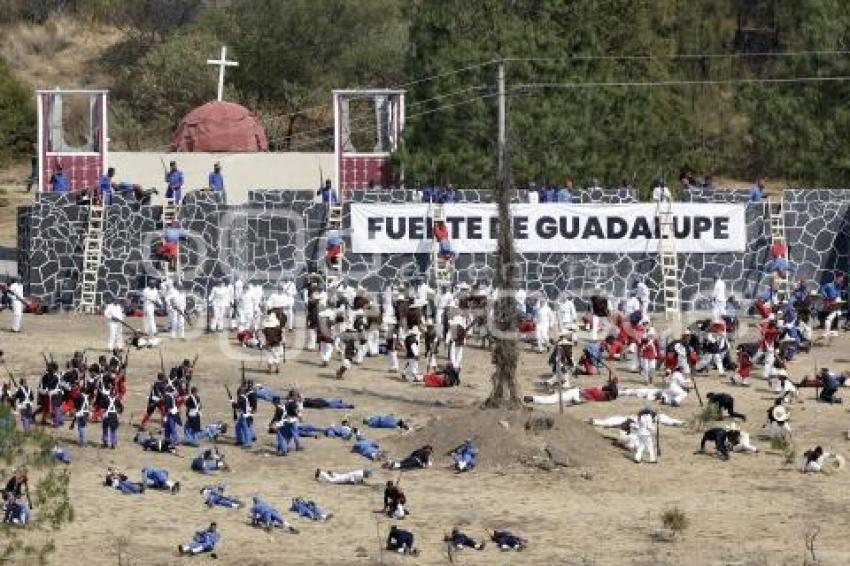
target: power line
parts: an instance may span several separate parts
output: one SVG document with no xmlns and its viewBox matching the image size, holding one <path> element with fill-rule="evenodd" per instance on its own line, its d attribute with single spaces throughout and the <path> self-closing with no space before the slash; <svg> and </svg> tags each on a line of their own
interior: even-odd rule
<svg viewBox="0 0 850 566">
<path fill-rule="evenodd" d="M 850 76 L 831 76 L 829 77 L 800 77 L 778 78 L 746 78 L 734 79 L 680 80 L 644 81 L 585 82 L 559 83 L 533 83 L 513 85 L 510 90 L 553 89 L 568 89 L 591 88 L 618 87 L 671 86 L 706 85 L 731 84 L 787 83 L 838 82 L 850 80 Z"/>
<path fill-rule="evenodd" d="M 770 57 L 789 57 L 819 55 L 850 55 L 850 50 L 812 50 L 808 51 L 765 52 L 737 53 L 702 53 L 672 54 L 666 55 L 662 54 L 636 55 L 576 55 L 565 57 L 531 57 L 525 58 L 513 57 L 502 59 L 507 62 L 582 61 L 605 60 L 645 60 L 708 59 L 724 59 Z"/>
</svg>

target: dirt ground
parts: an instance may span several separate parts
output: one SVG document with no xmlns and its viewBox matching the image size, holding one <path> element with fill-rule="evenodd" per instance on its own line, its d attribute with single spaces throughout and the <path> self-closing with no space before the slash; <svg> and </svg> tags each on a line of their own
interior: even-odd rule
<svg viewBox="0 0 850 566">
<path fill-rule="evenodd" d="M 471 473 L 455 475 L 442 448 L 434 469 L 406 473 L 401 480 L 413 514 L 401 523 L 415 534 L 422 552 L 419 558 L 401 557 L 378 551 L 378 538 L 382 544 L 391 521 L 372 511 L 381 507 L 382 483 L 399 475 L 381 470 L 336 439 L 306 439 L 306 450 L 281 458 L 273 455 L 273 438 L 264 432 L 272 409 L 261 402 L 257 430 L 260 442 L 249 452 L 223 443 L 233 471 L 206 478 L 188 469 L 194 449 L 183 450 L 183 457 L 146 453 L 130 441 L 134 430 L 127 422 L 140 420 L 150 382 L 160 363 L 158 350 L 131 353 L 127 409 L 123 417 L 118 450 L 78 449 L 68 428 L 56 432 L 73 454 L 71 488 L 76 520 L 52 536 L 58 548 L 53 563 L 120 564 L 212 564 L 210 557 L 179 558 L 175 549 L 197 529 L 217 520 L 222 536 L 217 564 L 444 564 L 450 562 L 441 536 L 457 523 L 477 538 L 488 528 L 503 527 L 529 538 L 530 546 L 524 553 L 501 553 L 490 545 L 482 552 L 468 550 L 453 556 L 456 564 L 800 565 L 805 561 L 804 533 L 820 527 L 815 549 L 821 564 L 847 564 L 850 558 L 850 470 L 805 476 L 790 468 L 765 440 L 755 439 L 762 451 L 754 455 L 735 454 L 729 462 L 694 453 L 700 437 L 695 429 L 662 429 L 662 455 L 659 465 L 636 465 L 602 438 L 615 432 L 591 430 L 581 419 L 634 412 L 644 405 L 641 400 L 627 399 L 566 408 L 569 418 L 555 420 L 563 452 L 582 460 L 583 467 L 559 467 L 549 470 L 483 454 L 481 466 Z M 497 446 L 500 433 L 517 440 L 524 415 L 514 417 L 507 432 L 477 408 L 489 389 L 489 353 L 470 347 L 465 353 L 464 386 L 436 391 L 406 384 L 387 373 L 385 359 L 369 360 L 340 382 L 332 379 L 332 369 L 319 369 L 315 354 L 291 351 L 280 375 L 258 374 L 259 357 L 255 352 L 246 359 L 250 377 L 281 390 L 297 384 L 306 396 L 340 397 L 356 404 L 352 418 L 391 412 L 409 418 L 419 430 L 403 437 L 394 431 L 368 431 L 395 456 L 429 430 L 445 436 L 443 447 L 472 431 L 489 436 L 490 446 Z M 72 315 L 27 316 L 23 334 L 0 333 L 0 345 L 13 371 L 35 379 L 42 369 L 40 351 L 48 350 L 61 361 L 81 347 L 96 350 L 106 345 L 103 318 Z M 223 353 L 222 339 L 204 335 L 184 342 L 163 340 L 162 353 L 168 366 L 200 353 L 196 379 L 205 407 L 205 422 L 231 419 L 223 384 L 238 383 L 240 360 Z M 797 453 L 821 443 L 828 450 L 850 455 L 845 433 L 850 426 L 846 406 L 816 404 L 812 389 L 803 389 L 804 403 L 791 408 Z M 245 510 L 206 509 L 197 490 L 212 482 L 225 482 L 230 492 L 246 500 L 258 493 L 273 503 L 301 530 L 301 534 L 268 533 L 249 527 Z M 167 468 L 184 487 L 178 496 L 152 492 L 129 497 L 101 485 L 106 466 L 118 466 L 135 478 L 145 464 Z M 733 388 L 712 375 L 698 377 L 702 395 L 712 390 L 729 390 L 749 419 L 744 429 L 756 434 L 772 398 L 762 381 L 749 388 Z M 371 466 L 376 471 L 369 486 L 324 486 L 312 479 L 316 467 L 345 471 Z M 329 523 L 311 523 L 286 511 L 294 496 L 312 498 L 335 514 Z M 674 508 L 684 511 L 690 526 L 671 543 L 657 540 L 663 511 Z M 545 372 L 545 356 L 525 351 L 521 360 L 521 388 L 526 394 L 534 391 L 533 381 Z M 818 364 L 846 370 L 847 336 L 841 336 L 829 347 L 813 351 Z M 305 421 L 319 426 L 339 422 L 346 412 L 306 410 Z M 693 393 L 682 406 L 669 412 L 689 420 L 699 408 Z M 790 369 L 795 378 L 811 371 L 813 358 L 802 354 Z M 525 414 L 557 414 L 557 407 L 544 407 Z M 597 384 L 600 378 L 579 377 L 580 384 Z M 0 314 L 0 326 L 8 329 L 9 313 Z M 99 440 L 99 425 L 92 425 L 89 437 Z M 622 372 L 622 387 L 637 379 Z"/>
</svg>

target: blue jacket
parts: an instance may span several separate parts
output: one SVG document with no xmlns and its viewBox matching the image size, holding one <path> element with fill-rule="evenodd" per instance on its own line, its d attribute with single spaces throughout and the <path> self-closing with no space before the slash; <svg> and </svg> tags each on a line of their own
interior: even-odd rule
<svg viewBox="0 0 850 566">
<path fill-rule="evenodd" d="M 183 173 L 179 170 L 174 170 L 166 172 L 165 179 L 168 187 L 175 189 L 181 189 L 184 183 L 184 178 Z"/>
<path fill-rule="evenodd" d="M 837 300 L 840 296 L 840 290 L 833 281 L 826 284 L 821 287 L 821 293 L 824 298 L 830 300 Z"/>
<path fill-rule="evenodd" d="M 70 191 L 70 180 L 62 173 L 57 173 L 52 174 L 50 181 L 51 186 L 53 191 L 59 193 L 65 193 Z"/>
<path fill-rule="evenodd" d="M 202 545 L 206 550 L 212 550 L 220 540 L 220 534 L 218 531 L 208 530 L 204 530 L 196 533 L 193 539 L 197 543 Z"/>
<path fill-rule="evenodd" d="M 225 189 L 224 184 L 223 175 L 219 172 L 212 171 L 209 175 L 208 181 L 209 187 L 218 192 L 224 192 Z"/>
</svg>

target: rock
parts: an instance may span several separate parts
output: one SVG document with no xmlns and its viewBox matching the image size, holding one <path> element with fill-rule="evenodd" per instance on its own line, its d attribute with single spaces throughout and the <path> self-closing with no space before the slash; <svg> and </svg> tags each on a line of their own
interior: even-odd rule
<svg viewBox="0 0 850 566">
<path fill-rule="evenodd" d="M 359 558 L 364 558 L 368 557 L 368 552 L 365 547 L 361 546 L 357 546 L 355 550 L 355 556 Z"/>
<path fill-rule="evenodd" d="M 510 423 L 507 421 L 505 420 L 501 420 L 500 419 L 499 424 L 503 429 L 508 430 L 510 429 Z"/>
<path fill-rule="evenodd" d="M 554 418 L 547 416 L 530 416 L 525 425 L 526 430 L 533 431 L 551 430 L 554 425 Z"/>
<path fill-rule="evenodd" d="M 564 451 L 550 444 L 545 446 L 545 450 L 552 462 L 554 464 L 558 466 L 571 467 L 573 464 L 569 455 Z"/>
</svg>

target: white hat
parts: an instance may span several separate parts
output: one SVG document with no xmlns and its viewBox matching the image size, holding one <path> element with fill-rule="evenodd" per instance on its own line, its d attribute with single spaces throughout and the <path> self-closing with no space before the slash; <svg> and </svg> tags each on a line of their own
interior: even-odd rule
<svg viewBox="0 0 850 566">
<path fill-rule="evenodd" d="M 779 422 L 783 422 L 787 421 L 790 417 L 789 413 L 785 407 L 781 405 L 773 406 L 772 412 L 772 416 L 775 421 Z"/>
</svg>

